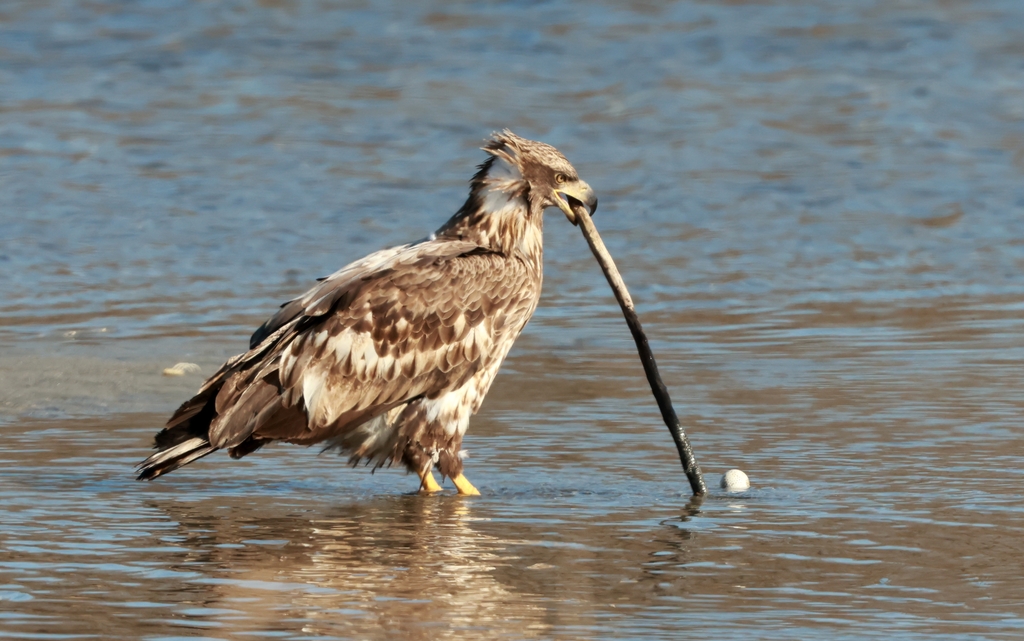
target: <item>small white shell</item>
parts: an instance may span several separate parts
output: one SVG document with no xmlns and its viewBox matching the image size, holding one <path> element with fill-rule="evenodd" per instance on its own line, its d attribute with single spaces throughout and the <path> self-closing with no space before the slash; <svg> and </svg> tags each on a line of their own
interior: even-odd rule
<svg viewBox="0 0 1024 641">
<path fill-rule="evenodd" d="M 750 488 L 750 484 L 748 476 L 742 471 L 738 469 L 731 469 L 723 475 L 720 482 L 720 486 L 727 491 L 732 492 L 743 491 Z"/>
<path fill-rule="evenodd" d="M 182 376 L 188 373 L 193 374 L 201 372 L 201 368 L 197 364 L 184 362 L 179 362 L 172 367 L 163 369 L 162 374 L 166 376 Z"/>
</svg>

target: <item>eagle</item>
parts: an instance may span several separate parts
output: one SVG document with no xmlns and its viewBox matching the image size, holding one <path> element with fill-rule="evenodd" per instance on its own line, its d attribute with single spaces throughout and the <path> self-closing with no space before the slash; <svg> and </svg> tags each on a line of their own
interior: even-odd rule
<svg viewBox="0 0 1024 641">
<path fill-rule="evenodd" d="M 232 458 L 242 458 L 274 440 L 303 445 L 319 444 L 348 455 L 350 463 L 379 467 L 399 463 L 419 477 L 421 493 L 442 490 L 432 470 L 453 481 L 460 495 L 480 494 L 463 474 L 462 442 L 471 416 L 478 411 L 505 357 L 536 309 L 541 292 L 543 212 L 557 206 L 576 225 L 575 209 L 585 206 L 592 214 L 598 205 L 595 193 L 558 149 L 505 131 L 492 135 L 482 148 L 488 155 L 471 180 L 468 198 L 458 211 L 434 233 L 421 241 L 377 251 L 344 267 L 283 306 L 251 335 L 249 350 L 230 359 L 203 384 L 196 395 L 181 405 L 154 439 L 156 452 L 137 466 L 139 480 L 151 480 L 224 448 Z"/>
</svg>

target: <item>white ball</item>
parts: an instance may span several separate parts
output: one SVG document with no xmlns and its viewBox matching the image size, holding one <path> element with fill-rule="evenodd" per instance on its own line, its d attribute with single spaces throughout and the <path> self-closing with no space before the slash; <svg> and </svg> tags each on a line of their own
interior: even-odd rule
<svg viewBox="0 0 1024 641">
<path fill-rule="evenodd" d="M 720 483 L 721 488 L 731 492 L 746 490 L 750 488 L 750 484 L 748 476 L 742 471 L 738 469 L 731 469 L 722 476 Z"/>
</svg>

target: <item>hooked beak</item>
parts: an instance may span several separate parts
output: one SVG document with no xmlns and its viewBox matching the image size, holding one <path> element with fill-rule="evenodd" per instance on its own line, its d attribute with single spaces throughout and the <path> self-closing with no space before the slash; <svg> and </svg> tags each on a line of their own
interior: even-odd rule
<svg viewBox="0 0 1024 641">
<path fill-rule="evenodd" d="M 555 200 L 559 207 L 573 225 L 577 225 L 577 216 L 575 212 L 576 208 L 585 206 L 592 216 L 596 211 L 598 202 L 597 196 L 589 185 L 581 180 L 562 185 L 554 190 Z"/>
</svg>

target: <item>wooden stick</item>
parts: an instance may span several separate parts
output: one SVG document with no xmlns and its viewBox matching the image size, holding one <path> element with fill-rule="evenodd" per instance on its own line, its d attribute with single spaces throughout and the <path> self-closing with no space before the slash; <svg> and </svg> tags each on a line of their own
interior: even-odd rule
<svg viewBox="0 0 1024 641">
<path fill-rule="evenodd" d="M 672 405 L 668 391 L 661 378 L 652 352 L 628 291 L 589 214 L 581 206 L 573 208 L 578 223 L 610 286 L 621 308 L 636 344 L 645 373 L 664 420 L 676 445 L 684 472 L 687 476 L 694 496 L 705 496 L 707 489 L 702 474 L 691 447 Z"/>
</svg>

